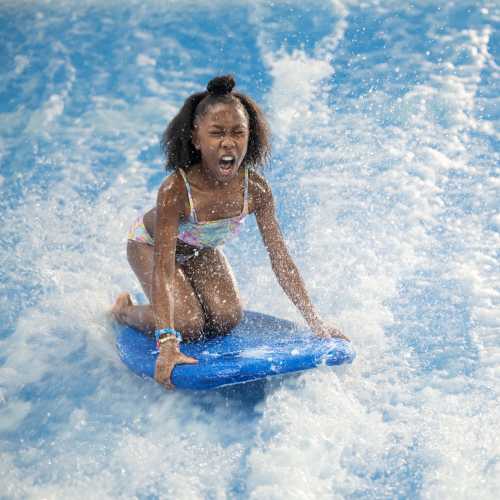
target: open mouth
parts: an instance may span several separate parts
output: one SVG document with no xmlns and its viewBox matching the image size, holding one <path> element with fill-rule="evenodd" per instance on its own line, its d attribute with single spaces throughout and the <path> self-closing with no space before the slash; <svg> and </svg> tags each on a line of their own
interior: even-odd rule
<svg viewBox="0 0 500 500">
<path fill-rule="evenodd" d="M 228 173 L 233 170 L 234 166 L 235 166 L 236 160 L 235 156 L 231 155 L 225 155 L 220 158 L 219 162 L 219 166 L 223 172 Z"/>
</svg>

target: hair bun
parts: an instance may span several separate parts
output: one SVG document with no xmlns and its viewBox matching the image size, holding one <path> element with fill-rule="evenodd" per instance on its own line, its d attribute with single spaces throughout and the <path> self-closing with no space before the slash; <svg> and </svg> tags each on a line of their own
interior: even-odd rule
<svg viewBox="0 0 500 500">
<path fill-rule="evenodd" d="M 209 81 L 207 85 L 207 90 L 209 94 L 214 95 L 225 95 L 231 93 L 236 84 L 234 77 L 231 75 L 226 75 L 222 76 L 216 77 Z"/>
</svg>

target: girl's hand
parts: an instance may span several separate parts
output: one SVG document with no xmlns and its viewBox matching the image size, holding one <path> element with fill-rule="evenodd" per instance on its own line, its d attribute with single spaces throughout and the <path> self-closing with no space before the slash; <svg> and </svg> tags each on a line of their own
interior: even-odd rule
<svg viewBox="0 0 500 500">
<path fill-rule="evenodd" d="M 346 336 L 342 334 L 340 330 L 335 327 L 323 324 L 320 325 L 320 326 L 314 329 L 314 333 L 320 337 L 325 338 L 339 338 L 351 342 Z"/>
<path fill-rule="evenodd" d="M 171 381 L 171 374 L 176 364 L 195 364 L 198 362 L 195 358 L 184 355 L 179 349 L 179 345 L 176 339 L 173 339 L 161 344 L 159 354 L 156 361 L 155 373 L 154 377 L 156 381 L 162 385 L 167 389 L 173 389 L 174 387 Z"/>
</svg>

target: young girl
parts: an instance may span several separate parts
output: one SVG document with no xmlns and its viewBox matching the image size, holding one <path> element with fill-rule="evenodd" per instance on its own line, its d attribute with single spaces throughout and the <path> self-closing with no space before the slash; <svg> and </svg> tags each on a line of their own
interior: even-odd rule
<svg viewBox="0 0 500 500">
<path fill-rule="evenodd" d="M 146 332 L 155 332 L 159 350 L 155 371 L 155 379 L 169 389 L 173 387 L 170 378 L 174 365 L 182 363 L 196 363 L 196 359 L 183 355 L 179 348 L 179 342 L 200 340 L 203 332 L 226 333 L 237 325 L 242 316 L 242 305 L 231 269 L 221 249 L 224 243 L 237 235 L 246 215 L 255 214 L 258 226 L 271 261 L 272 268 L 282 288 L 301 313 L 313 332 L 322 337 L 345 337 L 335 328 L 325 325 L 313 307 L 297 268 L 289 254 L 275 216 L 274 202 L 270 187 L 256 169 L 267 160 L 270 152 L 269 131 L 263 114 L 254 101 L 244 94 L 233 91 L 235 82 L 232 76 L 216 77 L 208 83 L 207 91 L 191 95 L 166 129 L 161 143 L 167 156 L 166 168 L 174 171 L 160 186 L 156 206 L 133 223 L 128 235 L 127 252 L 129 262 L 151 305 L 134 305 L 128 293 L 120 294 L 112 309 L 113 316 L 120 322 Z"/>
</svg>

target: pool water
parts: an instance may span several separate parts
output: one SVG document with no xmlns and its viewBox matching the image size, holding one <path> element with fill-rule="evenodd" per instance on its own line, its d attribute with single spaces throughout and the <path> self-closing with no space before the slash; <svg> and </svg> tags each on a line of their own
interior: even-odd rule
<svg viewBox="0 0 500 500">
<path fill-rule="evenodd" d="M 127 498 L 378 499 L 382 498 L 495 499 L 500 496 L 500 334 L 499 5 L 495 1 L 341 1 L 284 2 L 58 0 L 42 2 L 4 0 L 0 5 L 0 483 L 0 498 Z M 262 104 L 273 130 L 273 158 L 265 171 L 275 195 L 280 224 L 312 298 L 323 316 L 336 323 L 352 339 L 358 355 L 352 366 L 320 369 L 289 377 L 206 393 L 168 392 L 128 371 L 118 357 L 108 310 L 116 295 L 125 289 L 144 300 L 124 255 L 126 231 L 133 218 L 153 205 L 165 173 L 158 140 L 187 95 L 203 89 L 210 77 L 230 72 L 236 75 L 238 87 Z M 250 219 L 240 239 L 225 247 L 247 308 L 301 322 L 301 318 L 276 283 L 254 221 Z"/>
</svg>

